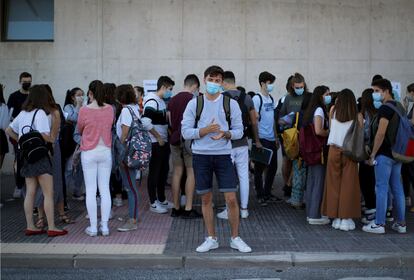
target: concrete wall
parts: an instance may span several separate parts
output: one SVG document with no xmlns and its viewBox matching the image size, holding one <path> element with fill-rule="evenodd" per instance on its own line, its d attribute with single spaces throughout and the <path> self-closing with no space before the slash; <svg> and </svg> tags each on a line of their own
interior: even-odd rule
<svg viewBox="0 0 414 280">
<path fill-rule="evenodd" d="M 182 79 L 189 73 L 197 73 L 200 78 L 207 65 L 216 64 L 234 71 L 239 84 L 246 86 L 248 90 L 257 90 L 257 76 L 263 69 L 273 73 L 277 76 L 275 97 L 283 93 L 287 77 L 297 71 L 304 75 L 311 89 L 320 84 L 326 84 L 336 91 L 349 86 L 357 95 L 369 85 L 373 74 L 380 73 L 392 80 L 401 81 L 403 88 L 414 79 L 414 0 L 196 0 L 55 0 L 55 41 L 51 43 L 0 43 L 0 83 L 6 84 L 6 96 L 18 87 L 18 73 L 29 70 L 34 76 L 34 83 L 50 83 L 58 100 L 62 103 L 66 89 L 76 86 L 86 87 L 92 79 L 101 79 L 109 82 L 141 84 L 143 79 L 155 79 L 161 75 L 169 75 L 177 82 L 176 91 L 181 89 Z"/>
</svg>

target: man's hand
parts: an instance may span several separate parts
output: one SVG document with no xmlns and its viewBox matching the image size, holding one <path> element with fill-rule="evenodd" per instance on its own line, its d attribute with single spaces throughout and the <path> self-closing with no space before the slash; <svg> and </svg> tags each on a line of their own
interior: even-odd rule
<svg viewBox="0 0 414 280">
<path fill-rule="evenodd" d="M 160 146 L 164 146 L 165 144 L 164 140 L 160 137 L 160 138 L 157 139 L 158 143 Z"/>
<path fill-rule="evenodd" d="M 206 127 L 200 129 L 199 134 L 200 132 L 200 137 L 203 137 L 211 133 L 219 133 L 220 131 L 220 125 L 216 123 L 214 117 L 210 124 Z"/>
<path fill-rule="evenodd" d="M 231 133 L 227 131 L 228 132 L 221 131 L 216 135 L 211 137 L 211 139 L 215 140 L 219 140 L 223 138 L 226 138 L 227 140 L 231 139 Z"/>
</svg>

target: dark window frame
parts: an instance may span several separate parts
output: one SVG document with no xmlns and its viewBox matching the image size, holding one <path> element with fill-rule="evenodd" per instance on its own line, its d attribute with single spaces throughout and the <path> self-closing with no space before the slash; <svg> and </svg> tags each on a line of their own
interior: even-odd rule
<svg viewBox="0 0 414 280">
<path fill-rule="evenodd" d="M 1 16 L 0 25 L 0 34 L 1 32 L 0 40 L 2 43 L 13 42 L 54 42 L 54 35 L 56 34 L 53 34 L 53 39 L 18 39 L 20 40 L 14 39 L 7 39 L 7 35 L 6 37 L 7 31 L 8 21 L 8 17 L 7 13 L 8 9 L 7 5 L 9 1 L 13 1 L 11 0 L 0 0 L 0 18 Z M 53 7 L 54 5 L 54 0 L 52 0 L 53 2 Z M 53 22 L 54 24 L 54 19 Z"/>
</svg>

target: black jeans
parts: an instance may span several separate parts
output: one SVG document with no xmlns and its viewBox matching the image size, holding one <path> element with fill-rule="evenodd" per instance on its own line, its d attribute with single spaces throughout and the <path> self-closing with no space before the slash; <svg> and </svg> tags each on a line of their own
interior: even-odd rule
<svg viewBox="0 0 414 280">
<path fill-rule="evenodd" d="M 152 205 L 157 199 L 161 202 L 164 202 L 166 198 L 165 195 L 165 187 L 168 175 L 169 167 L 170 146 L 167 141 L 162 147 L 157 143 L 152 143 L 152 154 L 149 166 L 148 180 L 147 183 L 149 198 Z"/>
<path fill-rule="evenodd" d="M 267 165 L 256 162 L 254 164 L 254 179 L 257 198 L 265 198 L 270 196 L 273 183 L 276 174 L 277 168 L 277 149 L 275 141 L 269 141 L 264 139 L 260 139 L 260 141 L 264 147 L 273 150 L 273 153 L 270 165 Z M 264 185 L 263 184 L 263 172 L 267 167 L 267 170 Z"/>
<path fill-rule="evenodd" d="M 408 197 L 410 194 L 410 187 L 413 188 L 414 188 L 414 162 L 410 162 L 412 163 L 402 164 L 401 174 L 402 172 L 402 178 L 404 190 L 405 197 Z"/>
<path fill-rule="evenodd" d="M 361 162 L 359 166 L 359 174 L 360 188 L 363 195 L 365 201 L 365 205 L 367 209 L 374 209 L 376 208 L 376 204 L 375 183 L 376 185 L 374 167 L 368 165 L 363 162 Z"/>
</svg>

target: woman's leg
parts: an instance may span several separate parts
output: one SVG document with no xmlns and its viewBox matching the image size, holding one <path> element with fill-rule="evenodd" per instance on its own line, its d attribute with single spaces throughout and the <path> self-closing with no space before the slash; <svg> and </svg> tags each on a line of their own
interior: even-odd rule
<svg viewBox="0 0 414 280">
<path fill-rule="evenodd" d="M 395 208 L 397 213 L 397 222 L 400 224 L 405 225 L 405 196 L 403 187 L 401 181 L 401 163 L 398 163 L 394 161 L 391 172 L 390 181 L 391 190 L 393 194 Z"/>
<path fill-rule="evenodd" d="M 97 164 L 97 170 L 98 186 L 100 194 L 101 200 L 101 217 L 102 225 L 104 226 L 108 224 L 111 208 L 111 198 L 109 186 L 111 172 L 112 164 L 111 150 L 109 148 L 108 150 L 101 152 L 101 157 Z"/>
<path fill-rule="evenodd" d="M 57 229 L 54 222 L 54 204 L 53 183 L 53 177 L 49 174 L 43 174 L 37 177 L 40 185 L 41 186 L 44 198 L 44 209 L 48 224 L 48 229 L 51 230 L 57 230 Z"/>
<path fill-rule="evenodd" d="M 86 204 L 88 215 L 89 215 L 91 231 L 97 232 L 97 204 L 96 200 L 97 184 L 97 163 L 96 158 L 100 154 L 92 152 L 94 150 L 90 151 L 82 152 L 81 157 L 85 183 L 86 193 Z"/>
<path fill-rule="evenodd" d="M 37 177 L 32 177 L 28 178 L 25 178 L 26 186 L 26 196 L 24 200 L 24 208 L 27 226 L 27 229 L 35 230 L 37 228 L 34 226 L 33 219 L 33 208 L 38 182 L 36 178 Z"/>
<path fill-rule="evenodd" d="M 138 190 L 135 178 L 136 174 L 136 170 L 130 169 L 127 166 L 123 165 L 121 171 L 121 173 L 123 185 L 127 191 L 128 197 L 128 202 L 129 218 L 132 219 L 137 220 L 138 218 Z"/>
</svg>

